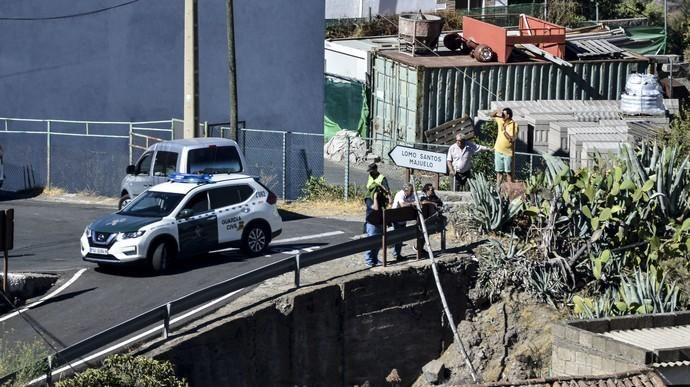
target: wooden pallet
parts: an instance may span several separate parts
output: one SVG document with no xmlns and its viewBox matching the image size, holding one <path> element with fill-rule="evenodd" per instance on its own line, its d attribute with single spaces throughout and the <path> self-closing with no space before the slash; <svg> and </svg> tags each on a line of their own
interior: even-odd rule
<svg viewBox="0 0 690 387">
<path fill-rule="evenodd" d="M 424 132 L 425 142 L 427 143 L 443 145 L 450 145 L 454 143 L 456 134 L 461 133 L 467 136 L 468 139 L 474 137 L 474 131 L 472 119 L 467 116 L 463 116 L 463 117 L 448 121 L 436 127 L 430 129 Z"/>
</svg>

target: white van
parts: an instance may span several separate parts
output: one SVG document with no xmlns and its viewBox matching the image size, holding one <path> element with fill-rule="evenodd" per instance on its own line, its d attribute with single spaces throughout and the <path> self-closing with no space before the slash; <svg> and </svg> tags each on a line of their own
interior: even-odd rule
<svg viewBox="0 0 690 387">
<path fill-rule="evenodd" d="M 117 208 L 121 209 L 140 193 L 153 186 L 167 181 L 169 175 L 174 173 L 195 174 L 217 174 L 240 173 L 245 172 L 246 162 L 237 143 L 233 140 L 222 138 L 191 138 L 159 142 L 149 147 L 134 165 L 129 165 L 126 170 L 127 175 L 122 179 L 119 204 Z"/>
</svg>

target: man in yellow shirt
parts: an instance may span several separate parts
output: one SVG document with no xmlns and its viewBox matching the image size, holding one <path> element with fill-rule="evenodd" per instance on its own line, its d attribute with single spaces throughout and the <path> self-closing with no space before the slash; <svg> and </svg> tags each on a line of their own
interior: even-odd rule
<svg viewBox="0 0 690 387">
<path fill-rule="evenodd" d="M 497 174 L 497 183 L 500 187 L 504 174 L 508 183 L 512 182 L 512 170 L 515 142 L 518 132 L 517 124 L 512 120 L 513 114 L 511 108 L 505 108 L 498 112 L 492 113 L 492 117 L 494 117 L 498 127 L 498 131 L 496 141 L 494 146 L 495 154 L 495 170 Z"/>
</svg>

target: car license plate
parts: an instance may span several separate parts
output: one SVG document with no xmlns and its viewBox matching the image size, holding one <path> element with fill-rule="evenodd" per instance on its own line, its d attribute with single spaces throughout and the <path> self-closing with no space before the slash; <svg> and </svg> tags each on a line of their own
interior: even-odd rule
<svg viewBox="0 0 690 387">
<path fill-rule="evenodd" d="M 108 249 L 104 248 L 92 247 L 90 247 L 89 252 L 93 254 L 106 255 L 108 255 Z"/>
</svg>

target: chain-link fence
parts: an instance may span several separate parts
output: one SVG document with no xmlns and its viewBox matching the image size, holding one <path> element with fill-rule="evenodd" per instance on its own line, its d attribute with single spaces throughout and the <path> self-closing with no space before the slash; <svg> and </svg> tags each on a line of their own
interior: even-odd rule
<svg viewBox="0 0 690 387">
<path fill-rule="evenodd" d="M 397 145 L 433 152 L 440 153 L 445 161 L 449 146 L 436 144 L 395 142 L 389 139 L 378 139 L 340 135 L 335 137 L 325 145 L 324 160 L 324 176 L 330 183 L 349 187 L 353 185 L 365 186 L 368 177 L 367 168 L 370 163 L 377 162 L 379 171 L 385 176 L 389 183 L 391 190 L 396 191 L 409 181 L 410 174 L 415 174 L 415 180 L 420 186 L 426 183 L 432 183 L 441 190 L 454 190 L 454 177 L 443 174 L 408 169 L 395 165 L 389 156 L 389 152 Z M 532 176 L 546 171 L 547 167 L 543 154 L 516 152 L 514 158 L 513 177 L 519 181 L 526 181 Z M 473 173 L 482 173 L 490 179 L 495 179 L 494 164 L 494 152 L 479 152 L 473 156 Z M 584 158 L 573 160 L 567 157 L 558 157 L 574 169 L 592 167 L 594 160 Z M 345 189 L 345 199 L 349 199 L 349 191 Z"/>
<path fill-rule="evenodd" d="M 302 194 L 302 189 L 309 177 L 320 174 L 323 167 L 323 134 L 318 134 L 298 132 L 249 129 L 238 129 L 238 143 L 244 154 L 248 164 L 247 173 L 260 178 L 262 183 L 282 198 L 291 200 L 299 198 Z"/>
<path fill-rule="evenodd" d="M 502 6 L 465 9 L 457 9 L 458 15 L 465 15 L 504 27 L 511 27 L 518 26 L 520 15 L 524 14 L 540 18 L 545 18 L 544 7 L 544 3 L 538 3 L 513 4 Z"/>
<path fill-rule="evenodd" d="M 0 151 L 4 174 L 0 177 L 1 189 L 7 193 L 32 195 L 46 188 L 59 188 L 71 192 L 89 192 L 113 197 L 119 194 L 121 180 L 125 173 L 126 166 L 134 163 L 149 146 L 160 141 L 183 138 L 183 122 L 177 119 L 145 122 L 102 122 L 0 118 Z M 260 177 L 262 182 L 282 198 L 295 199 L 300 196 L 302 188 L 309 177 L 321 173 L 323 166 L 323 134 L 249 129 L 240 128 L 237 132 L 237 139 L 246 157 L 248 165 L 245 172 L 250 175 Z M 209 125 L 203 122 L 202 127 L 207 135 L 230 138 L 233 132 L 223 125 Z"/>
<path fill-rule="evenodd" d="M 0 118 L 0 143 L 2 150 L 3 175 L 2 180 L 2 191 L 17 194 L 32 195 L 46 188 L 59 188 L 69 192 L 86 192 L 110 196 L 119 195 L 120 182 L 125 173 L 126 166 L 133 163 L 154 142 L 173 139 L 180 135 L 182 128 L 180 120 L 170 120 L 139 122 L 113 122 Z"/>
<path fill-rule="evenodd" d="M 138 122 L 100 122 L 14 119 L 0 117 L 0 136 L 4 165 L 3 191 L 28 193 L 45 188 L 57 187 L 72 192 L 86 191 L 108 196 L 118 196 L 121 181 L 127 165 L 134 163 L 145 149 L 155 142 L 178 138 L 182 131 L 181 120 Z M 237 140 L 247 160 L 246 173 L 260 178 L 263 183 L 283 199 L 296 199 L 303 195 L 303 189 L 309 177 L 323 175 L 329 183 L 344 186 L 344 199 L 356 196 L 353 187 L 364 187 L 368 178 L 367 167 L 371 162 L 378 162 L 380 172 L 386 176 L 392 191 L 398 191 L 409 179 L 410 173 L 414 174 L 419 185 L 430 183 L 443 190 L 450 190 L 455 186 L 451 176 L 422 171 L 413 171 L 394 165 L 388 153 L 398 145 L 439 153 L 445 161 L 448 145 L 400 142 L 386 137 L 364 138 L 354 135 L 337 135 L 324 144 L 324 134 L 239 128 L 237 132 Z M 546 166 L 541 154 L 516 153 L 514 175 L 517 180 L 527 180 L 530 176 L 545 170 Z M 493 152 L 482 152 L 474 156 L 473 172 L 493 176 Z M 593 161 L 582 158 L 563 159 L 574 168 L 591 166 Z M 212 126 L 206 133 L 210 135 L 229 137 L 231 132 L 222 126 Z"/>
</svg>

